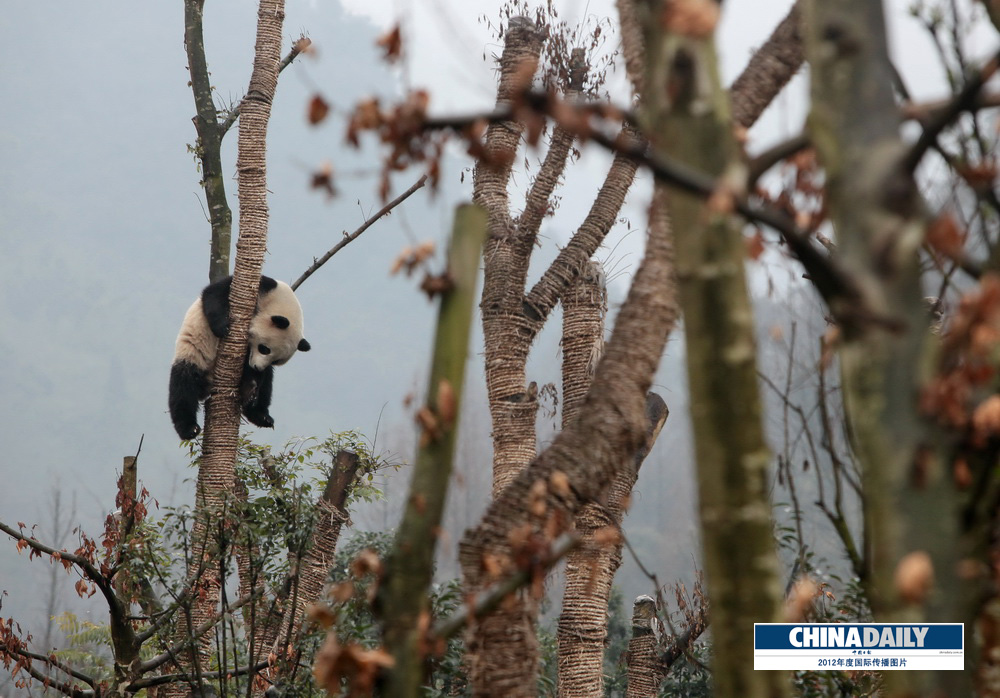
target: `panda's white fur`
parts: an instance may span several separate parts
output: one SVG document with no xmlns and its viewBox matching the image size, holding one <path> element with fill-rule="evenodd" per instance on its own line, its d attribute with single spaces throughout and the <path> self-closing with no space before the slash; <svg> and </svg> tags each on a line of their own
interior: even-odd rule
<svg viewBox="0 0 1000 698">
<path fill-rule="evenodd" d="M 210 373 L 214 370 L 220 339 L 213 334 L 205 317 L 202 300 L 200 295 L 186 313 L 175 344 L 174 364 L 180 361 L 187 361 Z"/>
<path fill-rule="evenodd" d="M 187 311 L 176 341 L 170 381 L 169 402 L 171 417 L 178 435 L 183 439 L 193 439 L 201 430 L 197 422 L 198 405 L 208 397 L 220 341 L 229 331 L 229 295 L 231 276 L 207 286 Z M 286 283 L 262 276 L 257 308 L 250 325 L 247 355 L 240 386 L 243 414 L 254 425 L 273 428 L 273 420 L 268 411 L 271 399 L 274 366 L 285 364 L 297 350 L 308 351 L 310 346 L 303 336 L 303 317 L 301 307 L 291 287 Z"/>
<path fill-rule="evenodd" d="M 299 348 L 304 336 L 303 317 L 301 306 L 291 287 L 283 281 L 277 281 L 274 289 L 259 296 L 257 312 L 252 319 L 249 330 L 250 354 L 248 360 L 249 365 L 256 370 L 263 370 L 272 365 L 281 365 L 287 362 Z M 272 320 L 273 317 L 285 317 L 289 323 L 286 329 L 279 329 Z M 261 346 L 268 347 L 269 353 L 263 354 L 260 350 Z"/>
</svg>

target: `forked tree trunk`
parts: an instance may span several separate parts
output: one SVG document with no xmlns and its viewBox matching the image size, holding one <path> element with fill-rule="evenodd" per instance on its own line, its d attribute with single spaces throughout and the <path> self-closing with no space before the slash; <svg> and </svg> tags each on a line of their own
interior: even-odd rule
<svg viewBox="0 0 1000 698">
<path fill-rule="evenodd" d="M 528 552 L 548 542 L 572 525 L 573 519 L 586 503 L 597 499 L 615 477 L 624 454 L 635 453 L 647 437 L 646 394 L 662 353 L 669 325 L 665 299 L 671 282 L 670 243 L 663 232 L 651 229 L 644 257 L 577 420 L 492 502 L 480 525 L 466 534 L 459 549 L 466 594 L 476 593 L 532 560 Z M 491 658 L 496 666 L 490 672 L 472 671 L 473 689 L 476 695 L 528 696 L 536 693 L 534 685 L 525 683 L 525 676 L 535 679 L 538 659 L 524 650 L 534 638 L 522 637 L 533 632 L 533 618 L 523 617 L 513 626 L 509 614 L 493 613 L 469 630 L 469 656 L 486 659 L 486 642 L 496 646 L 499 638 L 513 638 L 502 656 Z M 548 566 L 543 565 L 536 573 L 540 581 Z"/>
<path fill-rule="evenodd" d="M 284 0 L 260 0 L 254 66 L 240 119 L 237 168 L 240 203 L 239 236 L 230 300 L 231 331 L 221 342 L 213 379 L 213 392 L 206 404 L 205 427 L 196 494 L 196 515 L 192 533 L 191 582 L 195 588 L 190 614 L 191 625 L 196 628 L 211 618 L 219 604 L 221 581 L 217 561 L 221 559 L 213 529 L 227 507 L 227 499 L 235 490 L 235 468 L 241 410 L 238 387 L 243 367 L 250 321 L 256 306 L 260 278 L 266 246 L 268 214 L 266 180 L 266 132 L 277 81 L 284 7 Z M 193 673 L 192 667 L 207 668 L 211 655 L 211 634 L 207 633 L 197 644 L 197 651 L 182 660 L 184 670 Z M 174 684 L 169 695 L 186 695 L 190 689 L 182 684 Z M 178 635 L 186 634 L 187 626 L 182 614 L 178 628 Z"/>
<path fill-rule="evenodd" d="M 513 162 L 520 144 L 522 125 L 514 121 L 490 126 L 486 135 L 486 149 L 490 162 L 479 161 L 475 167 L 473 201 L 488 212 L 488 239 L 484 249 L 485 272 L 481 306 L 484 336 L 487 391 L 493 426 L 493 496 L 497 496 L 511 479 L 535 457 L 535 424 L 538 394 L 527 386 L 525 366 L 530 343 L 524 341 L 519 322 L 526 270 L 515 223 L 509 213 L 508 185 Z M 505 104 L 529 84 L 535 73 L 544 37 L 529 19 L 516 17 L 510 21 L 500 62 L 500 79 L 497 94 L 497 104 Z"/>
</svg>

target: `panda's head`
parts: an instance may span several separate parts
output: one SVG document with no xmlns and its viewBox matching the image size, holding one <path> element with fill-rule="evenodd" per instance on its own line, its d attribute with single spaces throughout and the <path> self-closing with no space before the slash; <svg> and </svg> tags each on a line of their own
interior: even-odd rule
<svg viewBox="0 0 1000 698">
<path fill-rule="evenodd" d="M 248 363 L 253 369 L 261 371 L 272 365 L 278 366 L 284 364 L 298 351 L 310 351 L 310 344 L 303 336 L 303 317 L 301 307 L 289 284 L 279 281 L 271 291 L 262 292 L 259 298 L 257 311 L 251 322 L 249 333 L 249 352 Z"/>
</svg>

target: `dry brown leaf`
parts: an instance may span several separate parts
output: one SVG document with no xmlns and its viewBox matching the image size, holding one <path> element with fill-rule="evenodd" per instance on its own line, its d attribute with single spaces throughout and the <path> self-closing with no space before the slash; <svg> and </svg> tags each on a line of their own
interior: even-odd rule
<svg viewBox="0 0 1000 698">
<path fill-rule="evenodd" d="M 571 486 L 568 476 L 562 470 L 554 470 L 549 477 L 549 486 L 551 491 L 559 497 L 569 497 L 571 493 Z"/>
<path fill-rule="evenodd" d="M 713 33 L 719 20 L 720 10 L 718 3 L 713 0 L 668 0 L 664 6 L 661 18 L 662 26 L 668 31 L 675 34 L 701 39 L 710 37 Z"/>
<path fill-rule="evenodd" d="M 793 587 L 786 601 L 784 609 L 784 623 L 798 623 L 804 621 L 814 601 L 821 592 L 820 587 L 810 578 L 806 577 L 798 580 Z"/>
<path fill-rule="evenodd" d="M 350 568 L 353 575 L 357 578 L 362 577 L 370 573 L 375 574 L 379 574 L 382 568 L 380 559 L 374 550 L 369 548 L 361 551 L 352 562 Z"/>
<path fill-rule="evenodd" d="M 330 607 L 324 604 L 315 603 L 309 605 L 306 609 L 306 614 L 308 618 L 323 628 L 328 629 L 332 627 L 336 619 L 336 615 Z M 331 590 L 331 597 L 339 601 Z M 342 584 L 335 586 L 345 586 Z M 348 585 L 353 588 L 352 584 Z"/>
<path fill-rule="evenodd" d="M 329 113 L 330 109 L 328 103 L 319 95 L 314 95 L 310 101 L 307 113 L 307 120 L 312 125 L 316 125 L 323 121 Z"/>
<path fill-rule="evenodd" d="M 744 239 L 746 254 L 749 259 L 756 261 L 762 255 L 765 250 L 764 238 L 762 232 L 758 229 L 752 237 Z"/>
<path fill-rule="evenodd" d="M 326 161 L 321 164 L 319 169 L 312 174 L 311 185 L 312 189 L 322 189 L 331 197 L 336 195 L 336 189 L 334 183 L 334 175 L 331 161 Z"/>
<path fill-rule="evenodd" d="M 971 486 L 973 480 L 971 470 L 966 460 L 960 457 L 956 459 L 953 465 L 953 476 L 956 487 L 963 490 Z"/>
<path fill-rule="evenodd" d="M 384 51 L 384 59 L 390 63 L 394 63 L 401 57 L 402 47 L 401 30 L 398 23 L 388 32 L 377 39 L 376 45 Z"/>
<path fill-rule="evenodd" d="M 924 551 L 914 551 L 904 556 L 897 565 L 894 577 L 895 586 L 902 599 L 908 603 L 914 604 L 921 603 L 926 597 L 933 585 L 934 579 L 934 573 L 933 564 L 929 554 Z"/>
<path fill-rule="evenodd" d="M 976 439 L 982 444 L 990 438 L 1000 434 L 1000 396 L 992 395 L 977 406 L 972 415 L 972 423 Z"/>
<path fill-rule="evenodd" d="M 943 255 L 953 259 L 962 255 L 965 239 L 965 234 L 959 227 L 957 222 L 953 216 L 947 213 L 943 213 L 935 218 L 928 226 L 926 233 L 926 241 L 931 248 Z"/>
</svg>

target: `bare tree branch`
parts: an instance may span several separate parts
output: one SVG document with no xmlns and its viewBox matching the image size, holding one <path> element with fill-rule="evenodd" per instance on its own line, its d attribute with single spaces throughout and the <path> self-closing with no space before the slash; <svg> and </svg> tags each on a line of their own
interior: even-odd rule
<svg viewBox="0 0 1000 698">
<path fill-rule="evenodd" d="M 45 655 L 25 650 L 14 648 L 12 653 L 34 660 L 40 661 L 59 670 L 68 675 L 87 684 L 92 688 L 96 688 L 97 680 L 91 676 L 78 671 L 58 660 L 54 654 Z"/>
<path fill-rule="evenodd" d="M 515 572 L 505 579 L 496 583 L 473 596 L 471 600 L 464 603 L 450 616 L 440 620 L 431 627 L 430 637 L 440 639 L 447 639 L 464 628 L 472 621 L 482 617 L 496 608 L 507 597 L 533 580 L 534 575 L 532 570 L 524 569 Z M 579 537 L 571 533 L 564 533 L 552 542 L 544 555 L 539 556 L 538 562 L 549 569 L 581 543 Z"/>
<path fill-rule="evenodd" d="M 132 682 L 124 687 L 127 692 L 134 693 L 147 688 L 182 682 L 190 682 L 195 678 L 189 673 L 174 673 L 143 678 Z M 260 671 L 268 666 L 269 661 L 261 661 L 256 664 L 222 671 L 202 672 L 197 676 L 202 681 L 227 677 L 233 677 Z M 85 695 L 80 698 L 87 698 Z"/>
<path fill-rule="evenodd" d="M 913 172 L 922 160 L 927 150 L 936 144 L 938 136 L 963 112 L 974 108 L 983 87 L 996 71 L 1000 62 L 1000 53 L 997 53 L 984 64 L 982 68 L 971 75 L 962 89 L 954 96 L 950 102 L 939 111 L 926 123 L 920 136 L 903 158 L 902 167 L 909 172 Z"/>
<path fill-rule="evenodd" d="M 408 189 L 383 207 L 353 232 L 348 235 L 345 230 L 343 238 L 332 248 L 319 259 L 315 259 L 312 265 L 307 269 L 291 285 L 291 289 L 296 290 L 307 279 L 338 252 L 352 242 L 382 217 L 388 214 L 396 207 L 425 185 L 427 180 L 427 175 L 423 175 Z"/>
<path fill-rule="evenodd" d="M 730 95 L 733 120 L 747 129 L 755 123 L 763 112 L 804 63 L 805 56 L 801 28 L 802 24 L 800 4 L 798 0 L 768 39 L 754 54 L 746 67 L 730 88 Z"/>
</svg>

